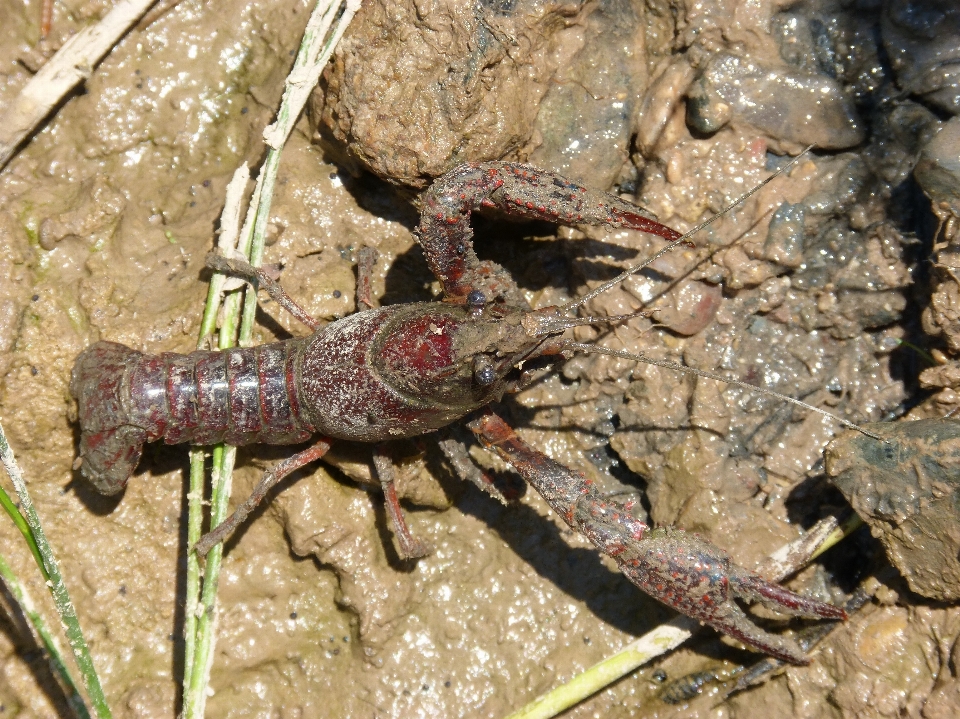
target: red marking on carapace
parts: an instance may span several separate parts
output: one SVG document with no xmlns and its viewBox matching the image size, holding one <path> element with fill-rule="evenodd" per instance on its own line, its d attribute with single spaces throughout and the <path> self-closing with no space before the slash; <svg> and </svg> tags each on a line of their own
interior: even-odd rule
<svg viewBox="0 0 960 719">
<path fill-rule="evenodd" d="M 454 345 L 453 341 L 458 325 L 457 321 L 448 315 L 435 313 L 426 316 L 422 316 L 404 325 L 399 332 L 393 334 L 379 349 L 383 365 L 392 371 L 417 373 L 421 376 L 425 375 L 434 376 L 436 372 L 443 370 L 451 366 L 454 355 Z"/>
</svg>

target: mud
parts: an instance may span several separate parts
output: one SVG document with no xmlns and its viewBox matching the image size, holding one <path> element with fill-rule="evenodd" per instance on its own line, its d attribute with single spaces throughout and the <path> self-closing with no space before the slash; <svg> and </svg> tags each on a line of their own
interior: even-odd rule
<svg viewBox="0 0 960 719">
<path fill-rule="evenodd" d="M 409 233 L 416 217 L 410 192 L 463 159 L 527 159 L 641 203 L 681 231 L 753 186 L 807 141 L 820 148 L 681 250 L 589 304 L 589 314 L 633 312 L 649 303 L 655 314 L 609 330 L 578 328 L 577 339 L 685 363 L 777 389 L 860 422 L 941 416 L 959 404 L 953 234 L 939 234 L 933 273 L 925 269 L 936 224 L 925 190 L 948 230 L 957 194 L 947 149 L 956 107 L 957 12 L 950 3 L 836 3 L 620 2 L 603 3 L 365 3 L 284 154 L 265 261 L 282 266 L 282 284 L 316 316 L 334 320 L 353 311 L 356 255 L 363 245 L 380 251 L 373 292 L 384 304 L 430 298 L 437 287 Z M 99 338 L 151 352 L 191 350 L 205 293 L 203 259 L 211 245 L 226 183 L 236 166 L 262 158 L 261 129 L 269 120 L 308 13 L 307 2 L 187 2 L 125 39 L 0 176 L 0 413 L 64 571 L 117 717 L 174 716 L 181 660 L 184 448 L 152 446 L 120 502 L 99 497 L 71 469 L 77 445 L 67 385 L 74 357 Z M 379 497 L 369 487 L 369 448 L 342 444 L 333 463 L 299 473 L 230 545 L 221 582 L 221 630 L 207 711 L 213 716 L 404 716 L 502 716 L 599 660 L 669 616 L 564 527 L 532 493 L 508 508 L 453 478 L 431 436 L 398 446 L 400 489 L 413 530 L 438 550 L 412 567 L 398 562 Z M 826 485 L 821 456 L 839 427 L 749 392 L 605 357 L 579 357 L 498 408 L 529 442 L 588 474 L 612 492 L 636 494 L 654 521 L 699 531 L 748 566 L 845 501 Z M 660 701 L 661 680 L 750 656 L 709 634 L 598 695 L 569 715 L 640 716 L 952 716 L 958 714 L 960 611 L 916 596 L 900 578 L 874 583 L 874 601 L 826 640 L 810 667 L 797 668 L 716 708 L 708 696 L 673 706 Z M 477 251 L 510 269 L 531 305 L 545 306 L 580 294 L 661 246 L 640 233 L 561 229 L 480 218 Z M 4 612 L 0 621 L 0 711 L 9 716 L 53 717 L 64 709 L 34 649 Z M 879 544 L 861 534 L 791 585 L 835 603 L 885 561 Z M 35 60 L 38 6 L 0 1 L 0 105 L 16 95 Z M 286 448 L 242 449 L 234 492 L 241 497 Z M 106 11 L 106 3 L 58 3 L 54 43 Z M 45 593 L 12 527 L 0 522 L 0 545 L 36 598 Z M 257 342 L 305 333 L 271 303 L 263 304 Z M 933 167 L 947 166 L 936 189 L 913 169 L 922 153 Z M 492 457 L 473 447 L 477 461 L 501 470 Z M 926 400 L 916 378 L 920 379 L 940 392 Z"/>
<path fill-rule="evenodd" d="M 886 442 L 865 443 L 863 435 L 844 434 L 829 445 L 825 454 L 825 468 L 832 481 L 844 494 L 858 514 L 869 522 L 872 533 L 882 541 L 892 563 L 898 568 L 912 590 L 922 596 L 941 601 L 956 601 L 960 596 L 960 541 L 957 490 L 958 437 L 960 433 L 960 421 L 927 419 L 904 423 L 870 425 Z"/>
</svg>

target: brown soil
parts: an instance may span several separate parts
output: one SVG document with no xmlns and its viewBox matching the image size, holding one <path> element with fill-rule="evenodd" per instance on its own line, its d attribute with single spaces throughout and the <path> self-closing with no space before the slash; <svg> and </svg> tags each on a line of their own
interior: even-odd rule
<svg viewBox="0 0 960 719">
<path fill-rule="evenodd" d="M 816 143 L 820 149 L 698 237 L 696 249 L 679 251 L 589 304 L 589 315 L 631 313 L 652 300 L 656 314 L 607 331 L 580 327 L 577 338 L 718 371 L 799 397 L 858 422 L 891 420 L 916 403 L 922 359 L 900 342 L 930 347 L 945 368 L 959 345 L 948 244 L 939 246 L 938 276 L 927 279 L 923 255 L 936 223 L 910 174 L 922 149 L 956 111 L 957 9 L 929 0 L 913 15 L 885 3 L 583 2 L 366 2 L 284 153 L 265 261 L 283 266 L 282 284 L 316 316 L 332 320 L 354 311 L 355 252 L 367 244 L 381 253 L 374 292 L 384 304 L 426 299 L 436 287 L 412 238 L 413 191 L 462 160 L 524 159 L 639 202 L 682 231 L 767 177 L 783 153 Z M 100 338 L 148 352 L 188 351 L 194 346 L 205 292 L 203 258 L 211 246 L 226 184 L 238 164 L 262 159 L 261 129 L 270 121 L 308 13 L 308 2 L 184 2 L 145 29 L 130 33 L 0 175 L 0 415 L 60 561 L 116 717 L 173 717 L 182 658 L 185 447 L 151 446 L 121 501 L 99 497 L 71 468 L 77 445 L 67 381 L 76 354 Z M 341 445 L 334 460 L 288 481 L 229 547 L 220 588 L 221 619 L 208 716 L 335 717 L 502 716 L 588 667 L 671 615 L 628 583 L 530 493 L 506 508 L 450 475 L 432 437 L 399 446 L 401 492 L 413 530 L 437 549 L 413 567 L 398 561 L 378 492 L 370 491 L 369 448 Z M 614 491 L 644 496 L 652 521 L 699 531 L 749 566 L 845 502 L 823 477 L 822 453 L 838 426 L 742 390 L 608 357 L 579 357 L 500 407 L 527 440 Z M 661 701 L 662 681 L 708 668 L 720 676 L 751 656 L 708 633 L 654 666 L 643 668 L 572 711 L 570 716 L 953 716 L 960 712 L 960 610 L 919 596 L 886 567 L 882 546 L 862 532 L 790 586 L 838 603 L 874 571 L 870 604 L 826 640 L 813 660 L 719 706 L 718 684 L 680 705 Z M 476 223 L 478 252 L 507 266 L 534 307 L 577 296 L 662 245 L 641 233 L 562 229 L 483 218 Z M 66 709 L 14 614 L 0 613 L 0 716 L 54 717 Z M 0 0 L 0 107 L 15 97 L 36 61 L 38 7 Z M 12 525 L 0 521 L 0 548 L 38 599 L 46 593 Z M 234 492 L 240 498 L 287 448 L 241 449 Z M 106 11 L 107 2 L 59 2 L 53 44 Z M 960 395 L 959 373 L 942 370 L 929 383 L 942 391 L 913 416 L 941 416 Z M 305 333 L 272 303 L 263 305 L 257 342 Z M 956 217 L 946 198 L 937 212 Z M 474 446 L 479 463 L 497 464 Z"/>
</svg>

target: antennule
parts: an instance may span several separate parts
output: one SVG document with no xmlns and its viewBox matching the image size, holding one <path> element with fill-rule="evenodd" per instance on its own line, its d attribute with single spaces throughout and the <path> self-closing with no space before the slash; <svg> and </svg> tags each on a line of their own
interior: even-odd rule
<svg viewBox="0 0 960 719">
<path fill-rule="evenodd" d="M 727 378 L 717 373 L 690 367 L 666 360 L 659 360 L 639 354 L 568 341 L 564 341 L 561 348 L 587 353 L 599 354 L 643 362 L 648 364 L 702 377 L 715 380 L 770 396 L 820 414 L 837 422 L 843 426 L 857 431 L 878 441 L 886 443 L 884 438 L 867 430 L 860 426 L 827 411 L 802 401 L 780 393 L 742 381 Z"/>
<path fill-rule="evenodd" d="M 792 168 L 814 145 L 810 145 L 788 163 L 730 204 L 674 241 L 667 245 L 642 263 L 629 268 L 613 279 L 599 286 L 585 295 L 564 305 L 559 308 L 562 313 L 578 308 L 594 297 L 617 285 L 630 276 L 649 266 L 663 255 L 675 249 L 678 245 L 686 243 L 690 238 L 742 203 L 770 182 L 780 175 Z"/>
<path fill-rule="evenodd" d="M 521 323 L 531 337 L 543 337 L 557 334 L 574 327 L 600 324 L 621 322 L 640 317 L 649 317 L 654 311 L 647 309 L 628 314 L 604 316 L 574 317 L 565 317 L 559 314 L 557 308 L 549 308 L 551 313 L 536 310 L 526 313 Z"/>
</svg>

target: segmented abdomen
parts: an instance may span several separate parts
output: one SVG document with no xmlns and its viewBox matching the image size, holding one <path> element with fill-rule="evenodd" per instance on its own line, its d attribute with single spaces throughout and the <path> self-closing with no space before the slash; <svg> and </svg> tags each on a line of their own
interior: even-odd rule
<svg viewBox="0 0 960 719">
<path fill-rule="evenodd" d="M 82 472 L 105 494 L 120 492 L 138 464 L 144 442 L 162 439 L 171 444 L 185 442 L 208 444 L 223 442 L 238 445 L 260 442 L 282 444 L 307 440 L 314 431 L 301 414 L 294 378 L 296 365 L 304 340 L 291 340 L 280 343 L 216 352 L 197 352 L 187 355 L 167 353 L 153 357 L 113 342 L 98 342 L 82 352 L 74 366 L 70 390 L 78 403 L 81 432 L 80 452 Z"/>
<path fill-rule="evenodd" d="M 258 443 L 286 444 L 306 440 L 313 432 L 299 416 L 297 396 L 294 380 L 294 366 L 300 342 L 294 340 L 247 348 L 234 348 L 223 351 L 195 352 L 188 355 L 165 353 L 158 356 L 143 355 L 130 371 L 129 422 L 147 430 L 147 442 L 163 438 L 167 444 L 186 442 L 205 444 L 225 442 L 235 445 Z"/>
</svg>

